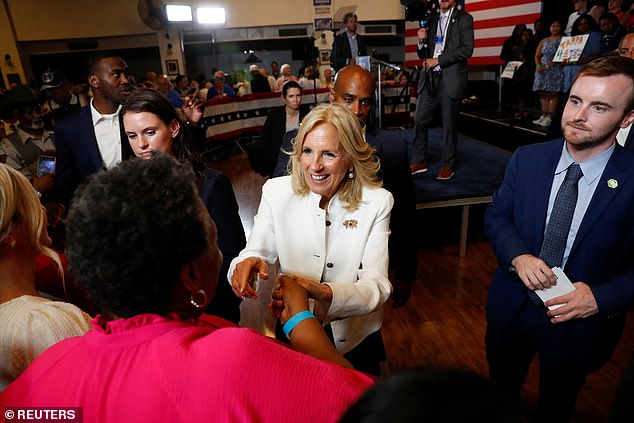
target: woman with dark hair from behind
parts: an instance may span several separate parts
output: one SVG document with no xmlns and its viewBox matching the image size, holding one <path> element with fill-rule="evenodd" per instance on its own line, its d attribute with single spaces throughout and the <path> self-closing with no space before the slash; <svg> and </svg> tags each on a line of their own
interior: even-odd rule
<svg viewBox="0 0 634 423">
<path fill-rule="evenodd" d="M 61 275 L 62 266 L 58 256 L 51 248 L 52 242 L 47 233 L 47 216 L 32 185 L 22 174 L 7 165 L 0 163 L 0 323 L 0 391 L 24 371 L 35 358 L 48 347 L 65 338 L 81 335 L 90 329 L 91 317 L 72 304 L 47 299 L 40 295 L 35 284 L 35 264 L 37 256 L 44 253 L 56 266 Z"/>
<path fill-rule="evenodd" d="M 224 318 L 237 324 L 240 319 L 240 300 L 233 295 L 225 275 L 233 258 L 237 256 L 246 244 L 246 239 L 238 211 L 238 204 L 230 180 L 223 174 L 207 167 L 197 153 L 204 144 L 204 130 L 198 123 L 202 120 L 203 110 L 202 101 L 185 99 L 182 110 L 188 119 L 187 124 L 181 121 L 174 107 L 159 93 L 153 90 L 139 90 L 127 98 L 121 113 L 130 145 L 136 157 L 143 159 L 149 159 L 158 153 L 167 154 L 191 165 L 195 172 L 201 199 L 218 228 L 218 244 L 224 258 L 221 274 L 221 282 L 214 299 L 210 304 L 207 312 Z"/>
<path fill-rule="evenodd" d="M 0 397 L 0 407 L 81 407 L 84 422 L 229 421 L 251 421 L 268 422 L 298 421 L 335 422 L 373 381 L 371 377 L 356 371 L 334 348 L 316 318 L 301 320 L 288 331 L 292 349 L 251 329 L 233 327 L 223 319 L 201 314 L 215 292 L 222 256 L 215 242 L 216 228 L 199 197 L 190 168 L 165 155 L 160 155 L 152 160 L 130 160 L 107 172 L 100 172 L 78 190 L 68 216 L 68 260 L 78 284 L 88 291 L 102 310 L 88 334 L 60 342 L 42 354 Z M 308 293 L 291 278 L 281 279 L 286 307 L 281 318 L 291 319 L 308 311 Z"/>
<path fill-rule="evenodd" d="M 425 423 L 468 423 L 477 422 L 500 423 L 529 423 L 528 416 L 518 402 L 496 389 L 483 377 L 471 371 L 454 369 L 437 369 L 420 367 L 408 369 L 380 381 L 362 395 L 358 401 L 344 414 L 338 423 L 408 423 L 412 422 Z"/>
</svg>

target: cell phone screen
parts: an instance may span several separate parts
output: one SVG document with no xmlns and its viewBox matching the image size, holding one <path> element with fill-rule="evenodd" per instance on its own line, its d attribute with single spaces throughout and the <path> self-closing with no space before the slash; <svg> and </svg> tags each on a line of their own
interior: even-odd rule
<svg viewBox="0 0 634 423">
<path fill-rule="evenodd" d="M 40 156 L 38 159 L 38 168 L 37 173 L 39 178 L 40 177 L 51 174 L 55 172 L 55 167 L 56 161 L 55 157 L 51 156 Z"/>
<path fill-rule="evenodd" d="M 419 28 L 427 28 L 427 21 L 425 20 L 420 20 L 419 23 Z"/>
</svg>

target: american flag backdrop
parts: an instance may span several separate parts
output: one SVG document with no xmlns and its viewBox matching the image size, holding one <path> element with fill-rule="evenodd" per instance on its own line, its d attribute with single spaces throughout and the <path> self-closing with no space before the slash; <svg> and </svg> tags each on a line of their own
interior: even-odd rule
<svg viewBox="0 0 634 423">
<path fill-rule="evenodd" d="M 469 60 L 470 65 L 502 64 L 499 56 L 503 42 L 510 36 L 515 25 L 523 23 L 531 28 L 535 20 L 541 16 L 541 1 L 529 0 L 457 0 L 457 7 L 462 7 L 474 17 L 474 34 L 475 40 L 473 56 Z M 405 59 L 407 68 L 421 64 L 416 52 L 418 23 L 407 21 L 405 27 Z M 437 8 L 436 4 L 432 4 L 432 8 Z"/>
</svg>

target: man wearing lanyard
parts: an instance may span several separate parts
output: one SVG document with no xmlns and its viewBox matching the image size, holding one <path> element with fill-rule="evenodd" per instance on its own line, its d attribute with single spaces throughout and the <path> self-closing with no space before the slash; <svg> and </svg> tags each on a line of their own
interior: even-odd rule
<svg viewBox="0 0 634 423">
<path fill-rule="evenodd" d="M 442 116 L 444 147 L 442 157 L 442 165 L 437 180 L 448 180 L 454 175 L 457 140 L 457 122 L 459 101 L 467 95 L 467 59 L 472 55 L 474 46 L 473 17 L 462 10 L 455 8 L 456 0 L 440 0 L 440 14 L 430 18 L 429 28 L 420 28 L 418 32 L 418 44 L 417 53 L 423 61 L 423 68 L 419 77 L 417 102 L 415 120 L 415 135 L 413 143 L 413 155 L 410 169 L 413 174 L 427 172 L 428 168 L 427 162 L 428 128 L 432 121 L 435 109 L 440 105 Z"/>
</svg>

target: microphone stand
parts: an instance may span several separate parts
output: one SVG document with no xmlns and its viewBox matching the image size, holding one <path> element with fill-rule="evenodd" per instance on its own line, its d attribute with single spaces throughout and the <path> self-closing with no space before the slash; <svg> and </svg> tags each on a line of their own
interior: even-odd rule
<svg viewBox="0 0 634 423">
<path fill-rule="evenodd" d="M 318 67 L 316 67 L 314 53 L 315 46 L 314 45 L 315 41 L 315 37 L 311 36 L 310 38 L 309 36 L 310 44 L 310 59 L 311 65 L 313 68 L 313 75 L 311 75 L 311 76 L 313 80 L 313 86 L 314 102 L 313 109 L 317 104 L 316 83 L 315 74 L 314 74 L 318 69 Z"/>
<path fill-rule="evenodd" d="M 391 68 L 398 71 L 400 69 L 396 66 L 381 60 L 370 57 L 370 63 L 376 65 L 377 65 L 378 81 L 378 88 L 377 103 L 379 112 L 378 115 L 378 127 L 382 129 L 382 116 L 383 112 L 382 105 L 382 99 L 381 76 L 381 66 Z"/>
</svg>

